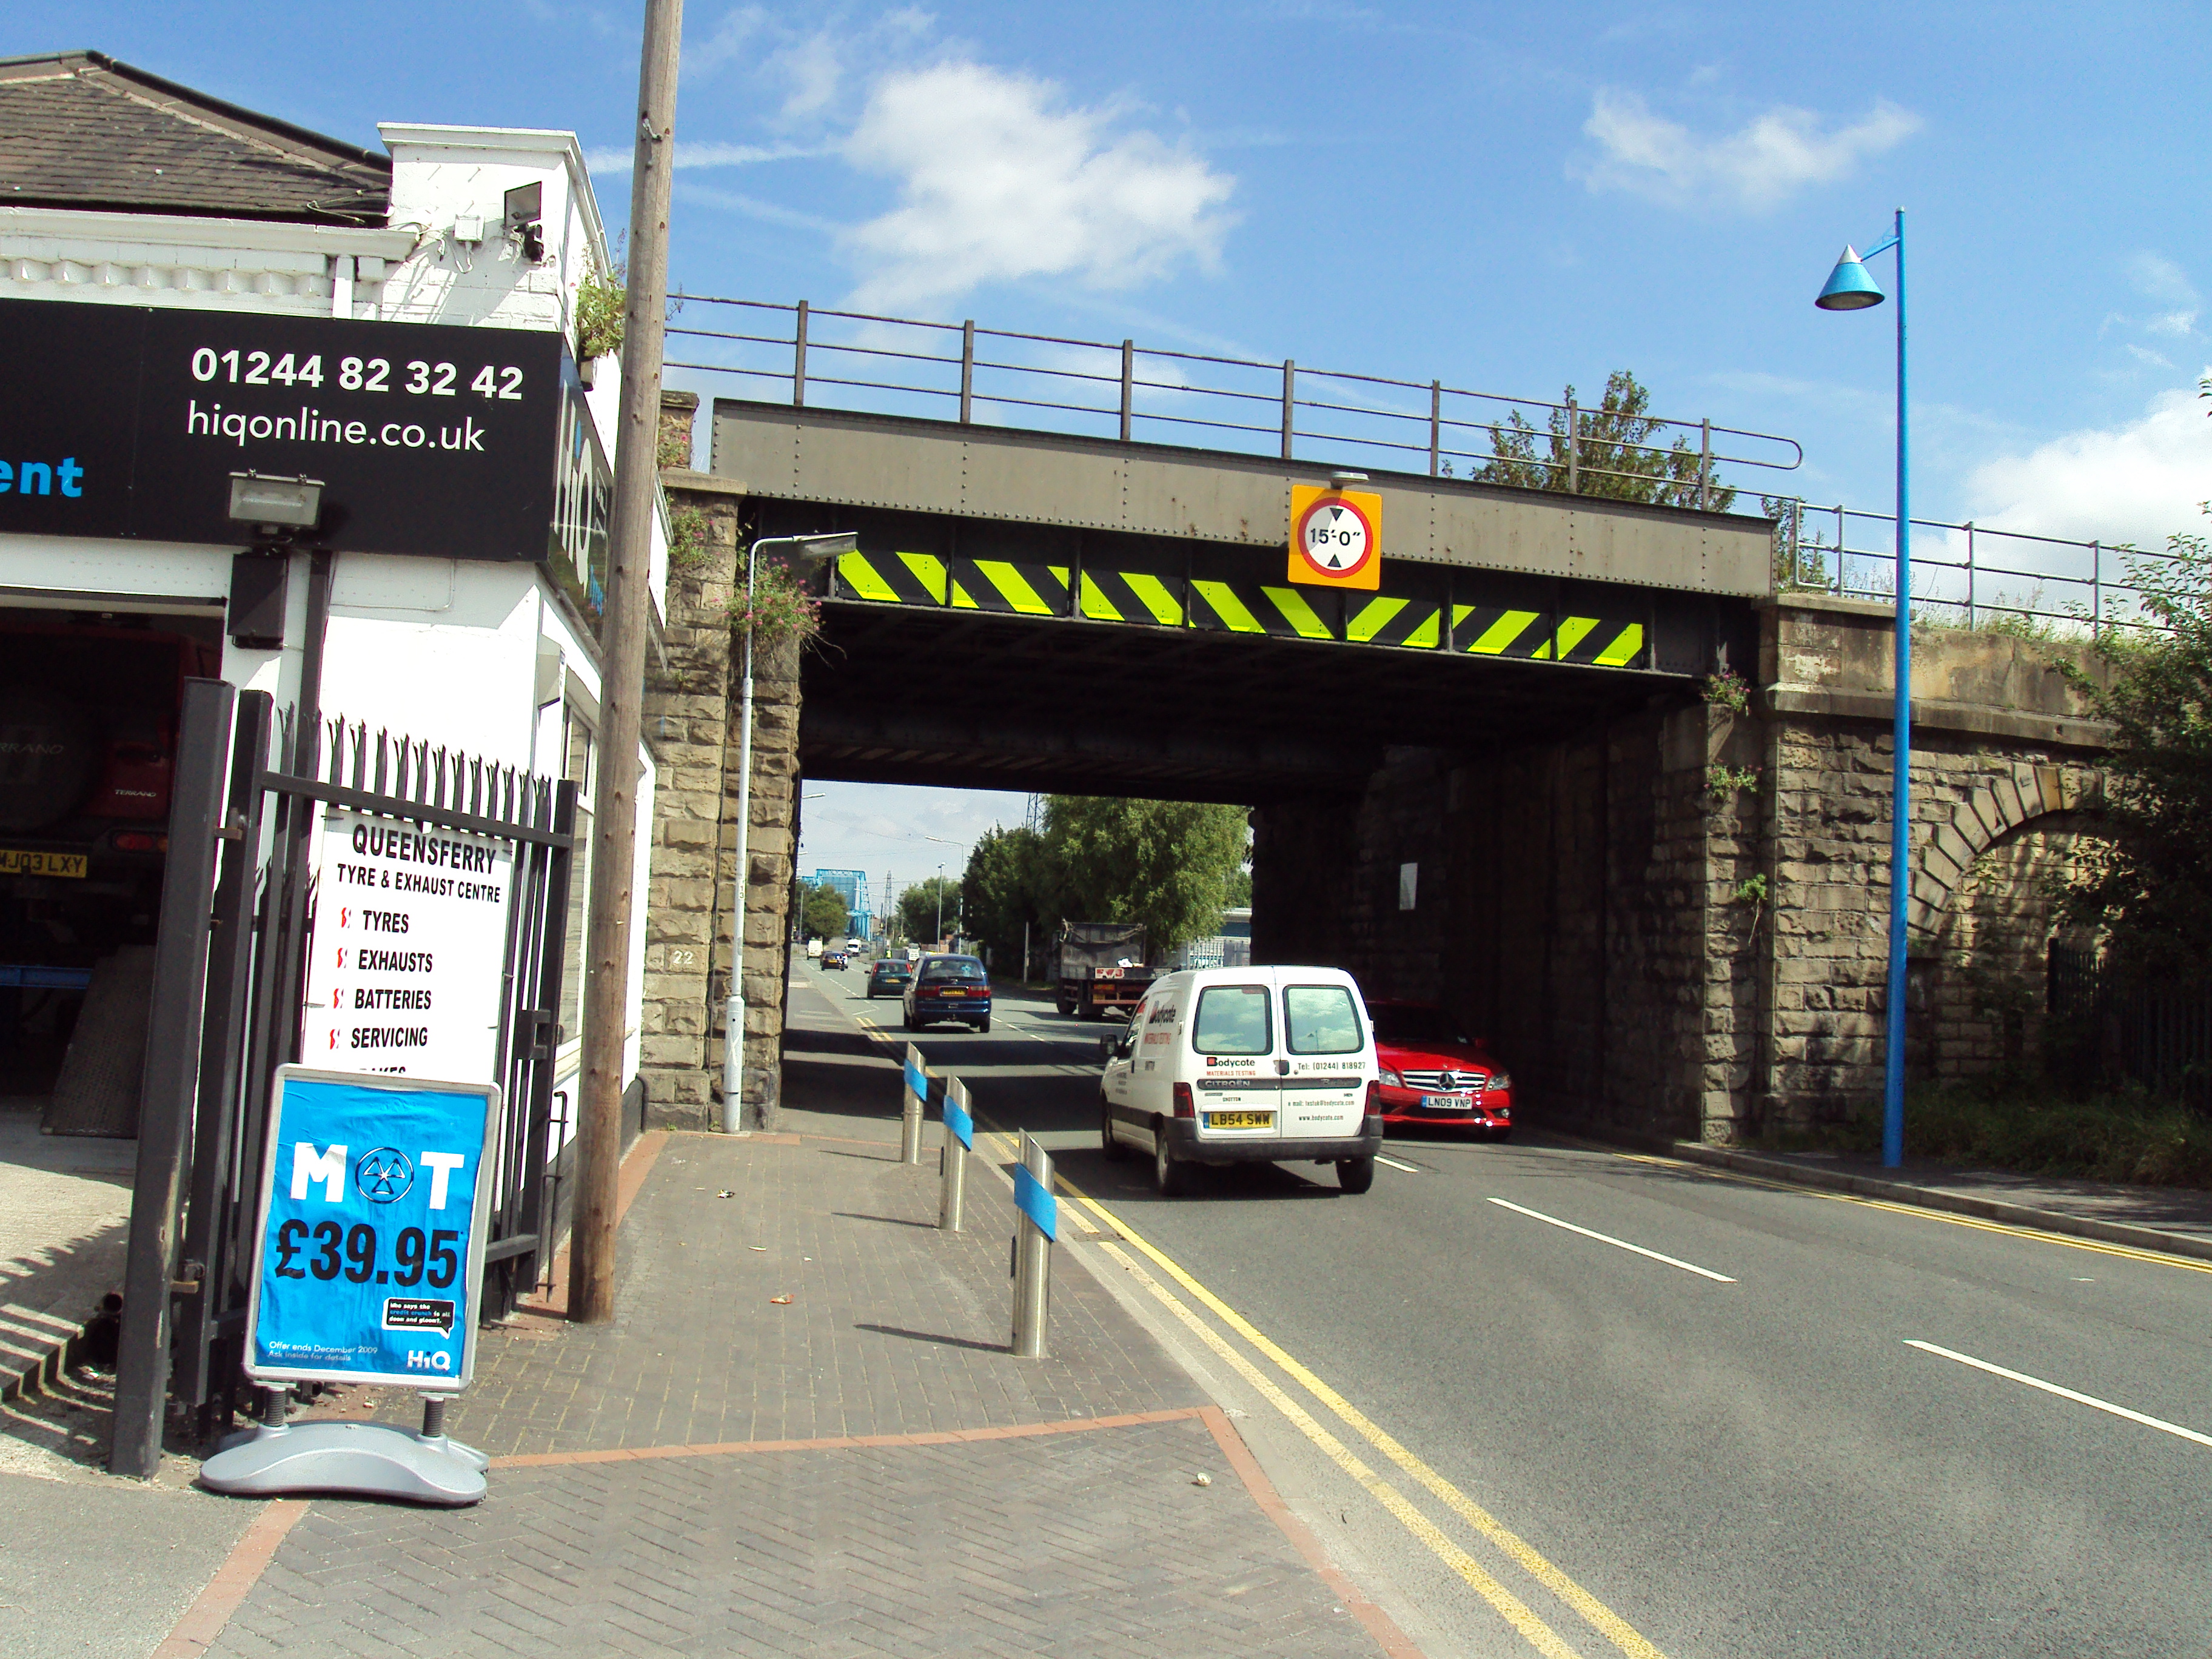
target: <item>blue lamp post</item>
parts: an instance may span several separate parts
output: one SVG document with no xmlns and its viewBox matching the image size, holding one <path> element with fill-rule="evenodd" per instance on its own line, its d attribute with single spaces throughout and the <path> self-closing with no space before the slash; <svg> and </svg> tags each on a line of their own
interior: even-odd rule
<svg viewBox="0 0 2212 1659">
<path fill-rule="evenodd" d="M 1906 919 L 1910 863 L 1911 651 L 1911 591 L 1905 258 L 1904 216 L 1901 207 L 1896 213 L 1893 233 L 1862 256 L 1848 245 L 1814 304 L 1826 311 L 1854 311 L 1878 306 L 1887 297 L 1865 269 L 1864 258 L 1895 251 L 1896 352 L 1895 685 L 1893 721 L 1893 757 L 1883 1143 L 1883 1165 L 1897 1169 L 1902 1163 L 1907 963 Z"/>
</svg>

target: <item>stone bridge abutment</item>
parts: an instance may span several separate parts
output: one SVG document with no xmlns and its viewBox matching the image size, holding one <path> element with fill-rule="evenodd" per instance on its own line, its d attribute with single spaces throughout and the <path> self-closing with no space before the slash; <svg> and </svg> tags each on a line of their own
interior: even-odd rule
<svg viewBox="0 0 2212 1659">
<path fill-rule="evenodd" d="M 1531 1121 L 1728 1144 L 1766 1129 L 1812 1129 L 1867 1110 L 1881 1094 L 1887 923 L 1891 763 L 1890 612 L 1883 606 L 1788 595 L 1763 608 L 1760 652 L 1738 708 L 1686 693 L 1556 742 L 1516 748 L 1507 734 L 1472 732 L 1463 750 L 1394 750 L 1362 792 L 1269 805 L 1255 813 L 1255 951 L 1261 959 L 1336 962 L 1357 973 L 1373 995 L 1440 1000 L 1487 1039 L 1516 1079 Z M 2039 1041 L 2045 952 L 2057 926 L 2050 878 L 2070 865 L 2100 788 L 2106 728 L 2087 718 L 2057 654 L 2095 674 L 2102 663 L 2086 648 L 1986 633 L 1924 629 L 1917 633 L 1909 1060 L 1916 1077 L 1957 1077 L 2032 1060 Z"/>
</svg>

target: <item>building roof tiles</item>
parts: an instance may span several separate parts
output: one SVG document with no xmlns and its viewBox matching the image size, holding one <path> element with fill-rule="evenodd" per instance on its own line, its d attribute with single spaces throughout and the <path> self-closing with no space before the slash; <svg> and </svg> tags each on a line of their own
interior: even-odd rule
<svg viewBox="0 0 2212 1659">
<path fill-rule="evenodd" d="M 0 60 L 0 204 L 380 226 L 387 216 L 392 171 L 388 158 L 246 110 L 154 76 L 95 52 L 83 52 Z"/>
</svg>

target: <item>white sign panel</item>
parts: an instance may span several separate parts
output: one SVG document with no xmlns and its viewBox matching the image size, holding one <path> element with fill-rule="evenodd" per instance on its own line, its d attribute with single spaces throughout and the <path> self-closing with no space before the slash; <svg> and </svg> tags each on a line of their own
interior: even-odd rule
<svg viewBox="0 0 2212 1659">
<path fill-rule="evenodd" d="M 320 842 L 317 906 L 308 970 L 304 1054 L 305 1063 L 329 1071 L 392 1073 L 472 1084 L 495 1084 L 505 942 L 514 871 L 513 842 L 326 806 Z"/>
</svg>

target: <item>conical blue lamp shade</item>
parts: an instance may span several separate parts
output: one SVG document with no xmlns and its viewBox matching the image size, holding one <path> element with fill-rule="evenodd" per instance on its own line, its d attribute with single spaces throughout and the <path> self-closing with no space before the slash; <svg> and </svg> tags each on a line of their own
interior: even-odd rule
<svg viewBox="0 0 2212 1659">
<path fill-rule="evenodd" d="M 1869 307 L 1882 303 L 1887 296 L 1870 276 L 1856 249 L 1848 244 L 1815 302 L 1818 307 L 1835 311 L 1849 311 Z"/>
</svg>

